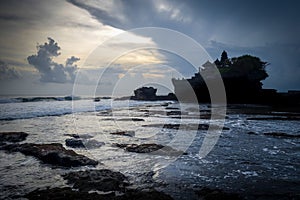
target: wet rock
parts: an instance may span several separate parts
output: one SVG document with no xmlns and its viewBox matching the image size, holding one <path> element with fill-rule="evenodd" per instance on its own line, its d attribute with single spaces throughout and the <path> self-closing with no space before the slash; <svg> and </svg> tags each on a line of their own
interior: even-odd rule
<svg viewBox="0 0 300 200">
<path fill-rule="evenodd" d="M 82 141 L 83 140 L 77 139 L 66 139 L 65 142 L 66 146 L 73 148 L 84 148 L 85 146 Z"/>
<path fill-rule="evenodd" d="M 300 120 L 300 117 L 298 116 L 283 116 L 281 117 L 251 117 L 246 119 L 249 120 L 296 120 L 294 121 Z"/>
<path fill-rule="evenodd" d="M 300 135 L 294 135 L 281 132 L 267 132 L 269 133 L 264 133 L 264 135 L 269 136 L 277 137 L 282 138 L 300 138 Z"/>
<path fill-rule="evenodd" d="M 120 196 L 119 199 L 122 200 L 128 200 L 126 199 L 135 200 L 173 200 L 173 198 L 172 197 L 168 195 L 163 193 L 164 192 L 159 192 L 155 190 L 151 190 L 153 191 L 128 191 L 124 196 Z"/>
<path fill-rule="evenodd" d="M 101 111 L 96 115 L 99 116 L 112 116 L 112 110 L 103 110 L 105 111 Z"/>
<path fill-rule="evenodd" d="M 93 136 L 88 134 L 79 134 L 81 135 L 77 134 L 64 134 L 64 136 L 73 137 L 71 138 L 80 139 L 78 138 L 86 139 L 93 138 Z"/>
<path fill-rule="evenodd" d="M 99 97 L 95 97 L 94 100 L 94 102 L 100 102 L 101 98 Z"/>
<path fill-rule="evenodd" d="M 24 197 L 30 200 L 42 199 L 45 200 L 56 200 L 60 199 L 73 200 L 96 200 L 94 199 L 101 200 L 129 200 L 127 199 L 134 200 L 173 200 L 170 196 L 165 194 L 161 192 L 155 191 L 156 190 L 146 192 L 140 191 L 128 190 L 125 194 L 121 195 L 118 195 L 118 196 L 113 193 L 103 194 L 99 194 L 95 192 L 91 193 L 84 192 L 80 191 L 72 190 L 72 188 L 66 187 L 64 188 L 54 188 L 41 190 L 37 190 L 33 191 L 26 195 Z"/>
<path fill-rule="evenodd" d="M 143 153 L 150 153 L 161 149 L 165 146 L 158 144 L 139 144 L 141 145 L 133 144 L 129 144 L 131 145 L 127 145 L 125 149 L 130 152 Z"/>
<path fill-rule="evenodd" d="M 168 102 L 164 103 L 163 103 L 160 105 L 166 107 L 171 103 Z"/>
<path fill-rule="evenodd" d="M 140 118 L 124 118 L 120 119 L 117 119 L 117 121 L 146 121 L 144 119 Z"/>
<path fill-rule="evenodd" d="M 125 136 L 134 137 L 135 136 L 135 132 L 133 131 L 120 131 L 116 132 L 110 133 L 112 135 L 116 135 Z"/>
<path fill-rule="evenodd" d="M 167 116 L 177 115 L 181 115 L 181 111 L 169 111 L 165 114 L 167 114 Z"/>
<path fill-rule="evenodd" d="M 104 142 L 100 142 L 96 140 L 91 139 L 93 140 L 88 140 L 84 141 L 84 146 L 89 149 L 94 148 L 98 148 L 106 144 Z"/>
<path fill-rule="evenodd" d="M 238 200 L 243 199 L 237 194 L 231 193 L 227 193 L 219 189 L 213 189 L 207 188 L 205 187 L 195 192 L 201 199 L 206 200 Z"/>
<path fill-rule="evenodd" d="M 26 140 L 26 139 L 28 135 L 27 133 L 23 132 L 0 132 L 0 142 L 13 142 L 11 143 L 20 142 Z"/>
<path fill-rule="evenodd" d="M 133 184 L 129 186 L 131 189 L 140 190 L 138 191 L 144 190 L 142 191 L 148 190 L 152 188 L 160 188 L 165 187 L 168 185 L 165 181 L 161 180 L 154 180 L 153 175 L 154 177 L 156 173 L 154 171 L 151 171 L 143 173 L 139 174 L 136 174 L 134 177 Z"/>
<path fill-rule="evenodd" d="M 55 188 L 40 190 L 35 190 L 24 196 L 26 198 L 30 200 L 35 200 L 39 199 L 48 200 L 57 200 L 62 199 L 71 200 L 95 200 L 93 199 L 102 200 L 107 200 L 114 199 L 114 195 L 110 194 L 105 194 L 107 195 L 102 194 L 81 192 L 80 191 L 76 191 L 69 187 L 65 187 L 63 188 Z"/>
<path fill-rule="evenodd" d="M 179 108 L 175 107 L 167 107 L 164 109 L 169 110 L 179 110 Z"/>
<path fill-rule="evenodd" d="M 79 171 L 71 172 L 67 174 L 63 175 L 63 178 L 68 181 L 68 183 L 73 185 L 73 188 L 77 189 L 80 191 L 88 192 L 92 190 L 96 190 L 104 192 L 115 191 L 124 192 L 126 188 L 124 187 L 128 185 L 127 179 L 123 174 L 119 172 L 115 172 L 107 169 L 102 169 L 98 170 L 93 170 Z"/>
<path fill-rule="evenodd" d="M 141 125 L 144 127 L 150 127 L 161 128 L 170 129 L 174 129 L 178 130 L 181 126 L 181 128 L 186 127 L 189 125 L 179 124 L 149 124 L 145 125 Z"/>
<path fill-rule="evenodd" d="M 78 139 L 79 138 L 81 137 L 77 134 L 64 134 L 64 136 L 67 136 Z"/>
<path fill-rule="evenodd" d="M 259 135 L 256 133 L 251 131 L 246 133 L 249 135 Z"/>
<path fill-rule="evenodd" d="M 185 152 L 174 149 L 171 147 L 153 143 L 145 144 L 118 144 L 116 143 L 112 145 L 123 149 L 124 149 L 129 152 L 142 153 L 153 153 L 159 155 L 164 155 L 177 156 L 181 155 L 186 154 Z"/>
<path fill-rule="evenodd" d="M 150 111 L 146 109 L 141 109 L 137 111 L 142 112 L 149 113 Z"/>
<path fill-rule="evenodd" d="M 35 157 L 43 162 L 43 163 L 55 165 L 55 166 L 70 167 L 84 166 L 89 165 L 94 166 L 98 164 L 98 161 L 93 160 L 83 155 L 78 154 L 72 150 L 68 150 L 63 147 L 62 144 L 57 143 L 43 144 L 23 143 L 25 144 L 20 144 L 6 145 L 1 149 L 6 150 L 12 152 L 20 152 L 26 155 Z"/>
<path fill-rule="evenodd" d="M 221 127 L 217 125 L 201 124 L 150 124 L 146 125 L 143 125 L 143 127 L 152 127 L 161 128 L 170 129 L 174 129 L 179 130 L 177 129 L 186 130 L 208 130 L 210 126 L 212 130 L 213 129 L 217 129 L 230 130 L 230 128 L 226 127 Z"/>
</svg>

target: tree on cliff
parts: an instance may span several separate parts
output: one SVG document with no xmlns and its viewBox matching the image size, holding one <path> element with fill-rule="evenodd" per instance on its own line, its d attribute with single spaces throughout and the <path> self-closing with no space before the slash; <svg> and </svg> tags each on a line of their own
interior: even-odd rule
<svg viewBox="0 0 300 200">
<path fill-rule="evenodd" d="M 268 77 L 268 75 L 265 69 L 268 64 L 267 62 L 264 62 L 260 60 L 260 58 L 249 55 L 244 55 L 239 57 L 231 59 L 231 67 L 230 65 L 231 70 L 229 70 L 233 73 L 236 73 L 241 76 L 245 76 L 251 81 L 259 81 L 263 80 Z"/>
<path fill-rule="evenodd" d="M 227 52 L 223 51 L 221 55 L 221 60 L 217 59 L 216 59 L 215 63 L 223 77 L 243 77 L 252 82 L 259 82 L 267 78 L 269 76 L 268 75 L 265 69 L 268 64 L 267 62 L 261 61 L 261 59 L 257 57 L 249 55 L 245 55 L 238 57 L 228 58 Z"/>
</svg>

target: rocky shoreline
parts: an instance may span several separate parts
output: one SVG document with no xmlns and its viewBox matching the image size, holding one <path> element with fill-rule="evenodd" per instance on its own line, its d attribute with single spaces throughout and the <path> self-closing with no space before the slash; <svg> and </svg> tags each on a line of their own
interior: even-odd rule
<svg viewBox="0 0 300 200">
<path fill-rule="evenodd" d="M 64 187 L 44 188 L 39 188 L 23 196 L 16 196 L 16 198 L 39 199 L 51 200 L 52 199 L 77 199 L 90 200 L 94 199 L 117 200 L 124 200 L 128 199 L 137 200 L 172 200 L 173 198 L 167 194 L 157 190 L 158 183 L 154 183 L 152 177 L 155 173 L 148 173 L 144 175 L 140 184 L 153 182 L 150 187 L 132 187 L 133 184 L 129 180 L 124 174 L 107 169 L 89 169 L 77 171 L 74 167 L 85 166 L 95 166 L 99 164 L 97 161 L 76 153 L 75 151 L 64 148 L 62 144 L 56 143 L 43 144 L 25 143 L 19 143 L 25 141 L 29 134 L 22 132 L 0 132 L 0 137 L 1 143 L 0 150 L 4 150 L 8 153 L 19 152 L 27 156 L 33 156 L 45 164 L 57 167 L 64 167 L 70 171 L 61 175 L 63 179 L 67 181 L 68 186 Z M 121 148 L 129 152 L 138 153 L 157 153 L 161 155 L 176 156 L 184 154 L 184 152 L 178 151 L 170 147 L 156 144 L 114 144 L 114 146 Z M 220 190 L 206 189 L 201 192 L 195 191 L 200 198 L 207 199 L 211 199 L 211 197 L 238 197 L 238 195 L 230 195 Z M 78 135 L 66 135 L 73 138 L 72 140 L 80 141 Z M 82 143 L 78 142 L 79 146 L 75 145 L 74 148 L 82 148 Z M 65 140 L 70 142 L 70 139 Z"/>
<path fill-rule="evenodd" d="M 57 143 L 43 144 L 24 143 L 20 144 L 19 142 L 25 141 L 28 134 L 23 132 L 0 132 L 0 139 L 1 143 L 0 150 L 5 150 L 7 153 L 18 152 L 22 153 L 27 156 L 33 156 L 43 163 L 52 165 L 56 167 L 65 167 L 70 168 L 71 172 L 61 175 L 66 180 L 70 187 L 57 188 L 37 189 L 27 194 L 23 197 L 30 199 L 109 199 L 115 200 L 136 199 L 167 199 L 165 200 L 173 199 L 168 195 L 157 191 L 153 188 L 146 191 L 142 191 L 128 188 L 130 185 L 126 176 L 119 172 L 115 172 L 108 169 L 103 169 L 99 170 L 95 169 L 90 169 L 83 171 L 72 171 L 73 167 L 86 166 L 95 166 L 99 164 L 98 162 L 87 157 L 79 154 L 72 150 L 65 149 L 62 144 Z M 82 147 L 83 143 L 75 143 L 76 149 L 78 147 Z M 75 135 L 69 135 L 75 138 L 79 138 Z M 69 138 L 65 141 L 71 141 Z"/>
<path fill-rule="evenodd" d="M 48 188 L 42 187 L 34 190 L 23 196 L 18 196 L 30 199 L 112 199 L 116 200 L 135 199 L 172 199 L 171 196 L 161 191 L 160 188 L 165 186 L 161 183 L 155 182 L 154 177 L 155 173 L 151 172 L 143 174 L 138 186 L 132 181 L 130 177 L 120 172 L 107 169 L 98 161 L 77 153 L 84 149 L 97 148 L 109 144 L 105 141 L 107 144 L 94 138 L 91 133 L 79 135 L 75 134 L 65 134 L 64 140 L 63 144 L 59 143 L 48 143 L 42 144 L 26 143 L 26 139 L 30 134 L 23 132 L 0 132 L 0 149 L 9 153 L 19 152 L 27 156 L 31 156 L 39 160 L 44 165 L 52 167 L 65 169 L 64 173 L 58 175 L 67 182 L 65 187 L 54 187 Z M 150 154 L 162 156 L 174 156 L 187 155 L 187 153 L 174 149 L 170 146 L 148 142 L 136 142 L 135 131 L 125 130 L 111 130 L 107 134 L 117 138 L 124 139 L 124 144 L 121 139 L 117 143 L 113 143 L 109 146 L 117 149 L 121 149 L 130 154 Z M 200 199 L 245 199 L 245 197 L 241 194 L 227 192 L 217 188 L 200 186 L 192 192 Z M 144 128 L 160 128 L 166 130 L 207 131 L 210 124 L 194 124 L 164 123 L 156 122 L 149 124 L 140 124 Z M 276 131 L 262 131 L 244 132 L 249 135 L 249 139 L 255 138 L 258 135 L 266 138 L 287 139 L 298 139 L 299 135 Z M 169 117 L 178 115 L 183 118 L 189 114 L 182 112 L 176 112 L 176 107 L 172 108 L 166 109 Z M 120 119 L 119 121 L 128 121 L 141 122 L 145 121 L 135 117 L 133 118 Z M 211 129 L 221 129 L 228 132 L 233 127 L 219 127 L 215 125 Z M 146 107 L 140 110 L 140 112 L 151 113 Z M 286 116 L 291 116 L 297 120 L 299 115 L 286 114 Z M 205 110 L 205 117 L 209 118 L 210 114 L 209 110 Z M 266 115 L 268 112 L 261 112 L 260 115 Z M 247 120 L 256 120 L 249 117 Z"/>
</svg>

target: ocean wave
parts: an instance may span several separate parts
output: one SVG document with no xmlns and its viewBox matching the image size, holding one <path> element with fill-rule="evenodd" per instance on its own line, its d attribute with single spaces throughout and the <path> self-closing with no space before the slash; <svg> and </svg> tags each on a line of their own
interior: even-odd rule
<svg viewBox="0 0 300 200">
<path fill-rule="evenodd" d="M 81 100 L 81 97 L 76 96 L 72 96 L 56 97 L 52 96 L 54 97 L 49 96 L 51 97 L 20 97 L 8 98 L 4 97 L 0 98 L 0 104 L 7 103 L 22 103 L 31 102 L 48 101 L 66 101 Z"/>
<path fill-rule="evenodd" d="M 29 119 L 38 117 L 59 116 L 70 114 L 74 113 L 71 111 L 69 112 L 65 112 L 49 113 L 33 113 L 21 115 L 13 115 L 5 117 L 1 116 L 0 117 L 0 121 L 9 121 L 19 119 Z"/>
<path fill-rule="evenodd" d="M 68 100 L 64 100 L 60 101 L 57 100 L 53 101 L 32 101 L 25 104 L 21 103 L 9 103 L 1 105 L 0 114 L 0 121 L 6 121 L 20 119 L 27 119 L 39 117 L 56 116 L 66 115 L 74 113 L 85 112 L 95 112 L 104 110 L 111 109 L 110 101 L 102 101 L 101 104 L 93 102 L 91 99 L 86 99 L 82 100 L 76 101 L 78 103 L 73 103 Z"/>
</svg>

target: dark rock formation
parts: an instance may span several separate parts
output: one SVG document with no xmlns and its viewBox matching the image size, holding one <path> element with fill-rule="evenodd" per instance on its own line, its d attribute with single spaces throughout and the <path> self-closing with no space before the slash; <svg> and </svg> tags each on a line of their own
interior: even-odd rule
<svg viewBox="0 0 300 200">
<path fill-rule="evenodd" d="M 96 193 L 89 193 L 76 191 L 69 187 L 66 187 L 62 188 L 55 188 L 40 190 L 35 190 L 24 196 L 26 198 L 30 200 L 35 200 L 39 199 L 46 200 L 58 200 L 62 199 L 71 200 L 95 200 L 93 199 L 102 200 L 106 200 L 113 199 L 113 195 L 112 194 L 104 195 L 100 195 Z"/>
<path fill-rule="evenodd" d="M 286 120 L 290 121 L 293 120 L 297 121 L 295 120 L 300 120 L 300 116 L 287 116 L 277 117 L 273 116 L 275 117 L 251 117 L 246 119 L 249 120 Z"/>
<path fill-rule="evenodd" d="M 120 197 L 120 200 L 128 200 L 126 199 L 135 200 L 170 200 L 174 199 L 170 196 L 161 192 L 155 191 L 157 190 L 153 190 L 151 191 L 130 191 L 125 194 L 125 195 Z"/>
<path fill-rule="evenodd" d="M 167 95 L 162 95 L 160 96 L 156 95 L 157 89 L 156 89 L 152 87 L 142 87 L 135 90 L 134 91 L 134 96 L 130 97 L 130 99 L 135 100 L 151 101 L 166 100 L 172 100 L 176 101 L 177 99 L 175 95 L 176 94 L 170 93 Z"/>
<path fill-rule="evenodd" d="M 64 136 L 68 136 L 76 139 L 83 138 L 81 139 L 86 139 L 93 138 L 93 136 L 88 134 L 79 134 L 81 135 L 77 134 L 64 134 Z"/>
<path fill-rule="evenodd" d="M 117 121 L 146 121 L 144 119 L 140 118 L 124 118 L 120 119 L 117 119 Z"/>
<path fill-rule="evenodd" d="M 173 200 L 170 196 L 165 194 L 161 192 L 156 191 L 152 188 L 147 191 L 144 191 L 136 189 L 130 189 L 126 187 L 129 186 L 129 183 L 126 176 L 119 172 L 115 172 L 107 169 L 102 169 L 98 170 L 94 170 L 78 171 L 70 172 L 61 176 L 73 187 L 55 188 L 40 190 L 35 190 L 24 196 L 30 200 L 41 199 L 49 200 L 56 199 L 64 199 L 87 200 L 92 200 L 96 199 L 103 200 L 125 200 L 129 199 L 136 200 Z M 150 174 L 151 176 L 154 174 Z"/>
<path fill-rule="evenodd" d="M 217 129 L 222 128 L 224 130 L 230 130 L 230 128 L 226 127 L 222 127 L 224 128 L 215 125 L 203 124 L 149 124 L 147 125 L 143 125 L 143 127 L 153 127 L 169 129 L 173 129 L 180 130 L 178 129 L 187 130 L 208 130 L 210 126 L 213 129 Z"/>
<path fill-rule="evenodd" d="M 175 107 L 167 107 L 164 109 L 169 110 L 179 110 L 179 108 Z"/>
<path fill-rule="evenodd" d="M 182 115 L 180 114 L 186 115 L 189 113 L 187 112 L 183 112 L 183 113 L 180 111 L 169 111 L 165 114 L 167 114 L 167 116 L 178 115 Z"/>
<path fill-rule="evenodd" d="M 249 135 L 259 135 L 256 133 L 251 131 L 246 133 Z"/>
<path fill-rule="evenodd" d="M 114 146 L 125 149 L 125 150 L 129 152 L 142 153 L 154 153 L 160 155 L 165 155 L 176 156 L 184 154 L 186 154 L 182 151 L 180 151 L 168 146 L 164 146 L 159 144 L 149 143 L 151 144 L 119 144 L 115 143 Z"/>
<path fill-rule="evenodd" d="M 281 132 L 267 132 L 269 133 L 264 133 L 264 135 L 269 136 L 271 136 L 281 138 L 300 138 L 300 135 L 294 135 Z"/>
<path fill-rule="evenodd" d="M 95 97 L 94 100 L 94 102 L 100 102 L 101 97 L 100 99 L 100 97 Z"/>
<path fill-rule="evenodd" d="M 146 192 L 140 191 L 128 190 L 124 195 L 120 195 L 116 196 L 116 195 L 112 193 L 106 194 L 90 193 L 72 190 L 72 188 L 67 187 L 63 188 L 56 188 L 41 190 L 37 190 L 33 191 L 23 197 L 30 199 L 29 200 L 43 199 L 41 200 L 60 200 L 58 199 L 74 200 L 127 200 L 172 200 L 171 196 L 165 194 L 161 192 L 155 191 L 156 190 Z"/>
<path fill-rule="evenodd" d="M 67 136 L 72 137 L 77 139 L 81 137 L 77 134 L 64 134 L 64 136 Z"/>
<path fill-rule="evenodd" d="M 135 132 L 133 131 L 120 131 L 116 132 L 110 133 L 112 135 L 116 135 L 127 136 L 131 137 L 135 136 Z"/>
<path fill-rule="evenodd" d="M 62 144 L 57 143 L 43 144 L 23 143 L 25 144 L 17 144 L 7 145 L 1 148 L 5 150 L 12 152 L 20 152 L 24 154 L 29 156 L 33 156 L 42 161 L 43 163 L 50 164 L 58 166 L 67 167 L 71 167 L 84 166 L 89 165 L 94 166 L 98 164 L 98 161 L 93 160 L 83 155 L 78 154 L 72 150 L 68 150 L 63 147 Z"/>
<path fill-rule="evenodd" d="M 129 185 L 126 179 L 126 178 L 122 173 L 118 172 L 114 172 L 110 170 L 106 169 L 103 169 L 99 170 L 95 170 L 79 171 L 71 172 L 67 174 L 63 175 L 63 178 L 68 181 L 69 184 L 73 184 L 73 188 L 77 189 L 80 191 L 88 192 L 92 190 L 96 190 L 105 192 L 114 191 L 125 192 L 125 186 Z"/>
<path fill-rule="evenodd" d="M 204 200 L 238 200 L 242 199 L 238 194 L 230 193 L 225 192 L 219 189 L 213 189 L 207 188 L 205 187 L 195 192 L 199 197 L 200 198 Z"/>
<path fill-rule="evenodd" d="M 20 142 L 26 140 L 26 139 L 28 135 L 27 133 L 23 132 L 0 132 L 0 142 L 11 142 L 15 143 L 16 142 Z"/>
<path fill-rule="evenodd" d="M 143 88 L 139 88 L 135 90 L 134 91 L 134 98 L 132 99 L 139 100 L 153 100 L 157 97 L 156 96 L 157 89 L 156 89 L 152 87 L 141 87 Z"/>
<path fill-rule="evenodd" d="M 83 140 L 77 139 L 66 139 L 65 142 L 66 146 L 73 148 L 84 148 L 85 146 L 82 141 Z"/>
</svg>

